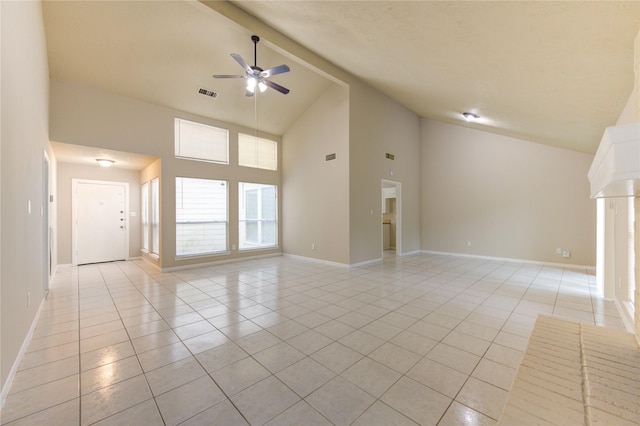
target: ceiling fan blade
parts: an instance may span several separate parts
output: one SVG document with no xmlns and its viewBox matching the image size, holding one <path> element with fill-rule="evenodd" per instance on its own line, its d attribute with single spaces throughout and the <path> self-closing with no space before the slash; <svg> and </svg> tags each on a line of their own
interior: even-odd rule
<svg viewBox="0 0 640 426">
<path fill-rule="evenodd" d="M 244 78 L 247 76 L 237 75 L 214 75 L 211 77 L 219 79 L 222 78 Z"/>
<path fill-rule="evenodd" d="M 240 55 L 233 53 L 231 55 L 243 68 L 248 74 L 253 74 L 253 70 Z"/>
<path fill-rule="evenodd" d="M 286 65 L 284 64 L 279 66 L 275 67 L 262 71 L 259 75 L 264 78 L 268 78 L 274 75 L 285 73 L 290 71 L 290 68 Z"/>
<path fill-rule="evenodd" d="M 265 79 L 261 81 L 269 87 L 281 93 L 287 95 L 290 91 L 290 90 L 280 85 L 269 80 Z"/>
</svg>

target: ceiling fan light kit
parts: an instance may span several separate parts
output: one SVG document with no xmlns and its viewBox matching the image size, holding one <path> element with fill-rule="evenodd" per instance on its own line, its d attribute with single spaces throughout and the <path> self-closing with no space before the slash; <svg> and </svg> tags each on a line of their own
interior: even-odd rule
<svg viewBox="0 0 640 426">
<path fill-rule="evenodd" d="M 256 34 L 250 37 L 254 44 L 254 65 L 250 66 L 246 62 L 239 54 L 232 53 L 231 56 L 242 66 L 245 71 L 246 75 L 213 75 L 213 78 L 221 79 L 228 78 L 244 78 L 246 81 L 246 90 L 245 95 L 249 97 L 254 95 L 257 87 L 260 92 L 265 92 L 267 88 L 271 88 L 285 95 L 290 92 L 288 89 L 268 79 L 275 75 L 281 74 L 291 71 L 287 65 L 281 65 L 265 70 L 257 66 L 257 45 L 260 39 Z"/>
</svg>

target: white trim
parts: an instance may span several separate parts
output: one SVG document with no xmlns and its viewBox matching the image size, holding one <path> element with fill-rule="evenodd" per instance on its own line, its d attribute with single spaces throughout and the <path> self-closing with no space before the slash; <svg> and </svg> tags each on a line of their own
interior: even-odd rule
<svg viewBox="0 0 640 426">
<path fill-rule="evenodd" d="M 188 265 L 181 266 L 177 266 L 165 268 L 160 268 L 160 272 L 169 272 L 192 269 L 204 267 L 214 266 L 222 264 L 233 263 L 242 261 L 273 257 L 281 256 L 283 254 L 280 252 L 276 252 L 276 253 L 260 255 L 258 256 L 251 256 L 229 259 L 222 260 L 203 263 L 192 264 Z"/>
<path fill-rule="evenodd" d="M 375 258 L 377 259 L 372 259 L 359 262 L 347 265 L 348 266 L 352 268 L 355 267 L 359 267 L 364 266 L 375 263 L 382 262 L 383 260 L 383 258 Z"/>
<path fill-rule="evenodd" d="M 427 250 L 420 250 L 421 253 L 442 255 L 472 258 L 501 261 L 506 262 L 522 263 L 542 265 L 575 269 L 585 269 L 590 272 L 595 272 L 596 270 L 595 266 L 589 265 L 581 265 L 557 263 L 513 258 L 509 258 L 477 255 L 435 251 Z"/>
<path fill-rule="evenodd" d="M 398 254 L 396 251 L 396 256 L 400 256 L 400 257 L 413 255 L 420 254 L 423 252 L 420 250 L 414 250 L 414 251 L 403 253 Z"/>
<path fill-rule="evenodd" d="M 297 259 L 310 261 L 331 266 L 342 267 L 349 267 L 350 265 L 348 264 L 330 261 L 322 259 L 315 258 L 309 257 L 293 254 L 287 253 L 282 253 L 283 256 Z"/>
<path fill-rule="evenodd" d="M 630 305 L 630 301 L 626 301 L 620 302 L 618 298 L 614 298 L 613 300 L 626 329 L 630 333 L 634 333 L 633 312 L 624 307 L 625 303 Z"/>
<path fill-rule="evenodd" d="M 44 296 L 35 315 L 29 330 L 18 353 L 10 371 L 0 393 L 0 408 L 2 408 L 12 384 L 13 381 L 30 343 L 39 320 L 39 317 L 46 300 Z"/>
</svg>

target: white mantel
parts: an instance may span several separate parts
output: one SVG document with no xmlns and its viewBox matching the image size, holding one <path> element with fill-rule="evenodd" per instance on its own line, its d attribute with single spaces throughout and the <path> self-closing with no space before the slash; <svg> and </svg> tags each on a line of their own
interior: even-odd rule
<svg viewBox="0 0 640 426">
<path fill-rule="evenodd" d="M 605 131 L 588 174 L 591 187 L 591 198 L 640 196 L 640 122 L 608 127 Z"/>
</svg>

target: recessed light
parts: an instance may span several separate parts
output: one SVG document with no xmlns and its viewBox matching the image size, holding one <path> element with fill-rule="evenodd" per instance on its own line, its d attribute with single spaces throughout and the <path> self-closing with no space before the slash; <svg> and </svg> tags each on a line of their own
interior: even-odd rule
<svg viewBox="0 0 640 426">
<path fill-rule="evenodd" d="M 462 114 L 466 121 L 474 121 L 478 119 L 479 118 L 476 114 L 469 112 L 466 112 L 462 113 Z"/>
<path fill-rule="evenodd" d="M 104 167 L 108 167 L 112 166 L 115 162 L 114 160 L 106 159 L 96 159 L 96 160 L 100 166 Z"/>
</svg>

